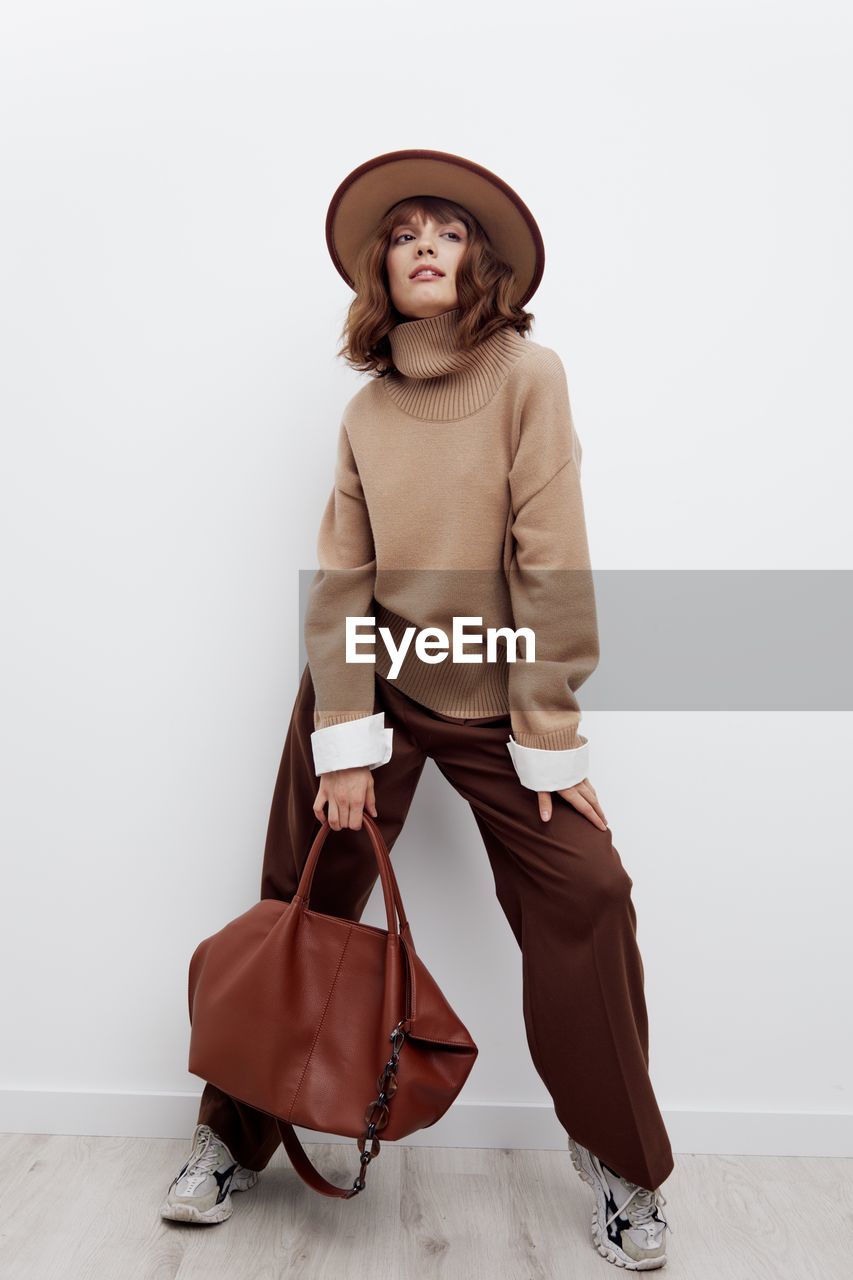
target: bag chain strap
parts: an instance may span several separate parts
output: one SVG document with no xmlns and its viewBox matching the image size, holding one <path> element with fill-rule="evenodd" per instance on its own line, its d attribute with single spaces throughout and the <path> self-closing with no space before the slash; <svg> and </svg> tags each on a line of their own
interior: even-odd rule
<svg viewBox="0 0 853 1280">
<path fill-rule="evenodd" d="M 398 1087 L 397 1076 L 399 1053 L 406 1034 L 402 1027 L 406 1019 L 401 1019 L 388 1038 L 392 1044 L 392 1052 L 381 1073 L 377 1079 L 378 1097 L 371 1102 L 367 1108 L 364 1116 L 366 1127 L 365 1133 L 356 1141 L 360 1154 L 360 1172 L 353 1184 L 350 1196 L 354 1195 L 365 1188 L 365 1177 L 367 1166 L 380 1152 L 380 1144 L 376 1133 L 386 1127 L 389 1119 L 389 1104 Z M 369 1139 L 371 1143 L 370 1151 L 365 1149 Z"/>
</svg>

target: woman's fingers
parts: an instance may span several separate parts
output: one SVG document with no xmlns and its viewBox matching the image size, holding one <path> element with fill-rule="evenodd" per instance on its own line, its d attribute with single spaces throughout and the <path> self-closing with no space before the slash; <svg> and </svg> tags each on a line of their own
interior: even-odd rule
<svg viewBox="0 0 853 1280">
<path fill-rule="evenodd" d="M 602 830 L 606 830 L 606 824 L 591 803 L 578 794 L 568 800 L 578 811 Z"/>
<path fill-rule="evenodd" d="M 327 810 L 327 819 L 330 827 L 335 830 L 339 830 L 339 823 L 337 807 L 333 796 L 330 794 L 328 797 Z"/>
<path fill-rule="evenodd" d="M 351 802 L 348 809 L 347 818 L 345 825 L 353 830 L 361 830 L 363 825 L 363 804 L 360 802 Z"/>
<path fill-rule="evenodd" d="M 374 818 L 378 816 L 372 772 L 366 769 L 349 771 L 350 775 L 357 773 L 366 775 L 355 786 L 353 776 L 348 776 L 344 782 L 333 777 L 327 783 L 325 774 L 313 802 L 313 811 L 318 821 L 322 823 L 328 819 L 329 826 L 336 831 L 346 828 L 357 830 L 362 828 L 364 811 L 369 812 Z M 327 803 L 328 807 L 327 815 L 323 810 Z"/>
<path fill-rule="evenodd" d="M 584 779 L 578 786 L 578 790 L 588 799 L 602 820 L 607 826 L 607 820 L 600 802 L 598 799 L 596 791 L 588 779 Z"/>
<path fill-rule="evenodd" d="M 579 812 L 601 829 L 607 829 L 607 820 L 595 791 L 588 779 L 584 779 L 582 782 L 570 788 L 560 790 L 556 792 Z M 547 791 L 537 792 L 540 816 L 543 821 L 549 821 L 552 813 L 551 800 L 551 793 Z"/>
<path fill-rule="evenodd" d="M 558 793 L 582 814 L 602 830 L 607 829 L 607 821 L 594 790 L 586 779 L 579 784 L 569 789 L 562 790 Z"/>
</svg>

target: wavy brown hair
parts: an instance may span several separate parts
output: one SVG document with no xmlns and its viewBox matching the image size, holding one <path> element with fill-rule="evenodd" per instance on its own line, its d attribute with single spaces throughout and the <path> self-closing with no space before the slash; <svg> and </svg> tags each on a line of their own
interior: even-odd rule
<svg viewBox="0 0 853 1280">
<path fill-rule="evenodd" d="M 512 268 L 496 254 L 482 226 L 466 208 L 452 201 L 436 197 L 422 196 L 405 199 L 392 206 L 378 223 L 372 236 L 361 250 L 354 269 L 353 281 L 356 295 L 349 307 L 342 335 L 343 344 L 338 353 L 355 369 L 381 378 L 394 370 L 388 332 L 406 318 L 398 312 L 390 297 L 386 265 L 386 257 L 393 228 L 397 223 L 411 221 L 416 215 L 432 216 L 439 224 L 458 219 L 466 226 L 467 248 L 459 263 L 456 276 L 458 303 L 461 309 L 457 340 L 460 348 L 471 349 L 500 328 L 511 327 L 524 336 L 530 329 L 534 316 L 512 301 L 517 291 L 517 281 Z"/>
</svg>

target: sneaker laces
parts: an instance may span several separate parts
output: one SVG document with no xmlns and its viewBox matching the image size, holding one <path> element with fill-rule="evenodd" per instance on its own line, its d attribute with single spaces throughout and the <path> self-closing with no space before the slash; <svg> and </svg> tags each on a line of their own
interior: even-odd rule
<svg viewBox="0 0 853 1280">
<path fill-rule="evenodd" d="M 214 1172 L 218 1167 L 222 1157 L 218 1147 L 221 1145 L 213 1130 L 206 1126 L 199 1130 L 198 1141 L 198 1150 L 191 1160 L 190 1165 L 183 1176 L 191 1186 L 195 1186 L 208 1174 Z"/>
<path fill-rule="evenodd" d="M 673 1231 L 663 1214 L 659 1212 L 661 1206 L 666 1203 L 666 1197 L 661 1190 L 649 1190 L 627 1180 L 622 1179 L 632 1190 L 626 1201 L 606 1220 L 605 1227 L 609 1226 L 612 1221 L 627 1210 L 627 1217 L 632 1226 L 646 1227 L 650 1231 L 653 1224 L 663 1223 L 665 1229 Z"/>
</svg>

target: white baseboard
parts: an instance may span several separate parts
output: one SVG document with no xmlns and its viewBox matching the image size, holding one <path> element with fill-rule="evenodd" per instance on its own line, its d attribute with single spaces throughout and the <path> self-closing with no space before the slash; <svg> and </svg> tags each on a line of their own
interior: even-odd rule
<svg viewBox="0 0 853 1280">
<path fill-rule="evenodd" d="M 195 1126 L 200 1093 L 167 1093 L 0 1090 L 0 1132 L 174 1138 L 188 1138 Z M 669 1110 L 662 1110 L 674 1152 L 684 1154 L 776 1155 L 853 1157 L 853 1115 L 824 1113 L 738 1112 Z M 401 1145 L 528 1149 L 562 1149 L 565 1145 L 565 1133 L 549 1104 L 495 1104 L 460 1101 L 436 1124 L 399 1141 Z M 303 1142 L 322 1141 L 351 1143 L 352 1139 L 296 1127 Z"/>
</svg>

